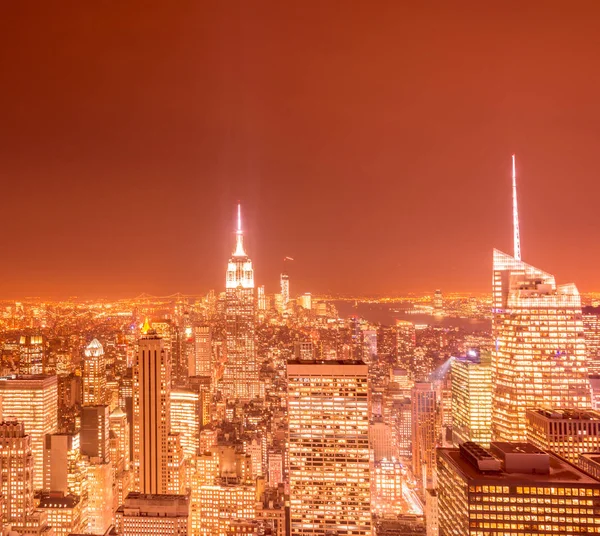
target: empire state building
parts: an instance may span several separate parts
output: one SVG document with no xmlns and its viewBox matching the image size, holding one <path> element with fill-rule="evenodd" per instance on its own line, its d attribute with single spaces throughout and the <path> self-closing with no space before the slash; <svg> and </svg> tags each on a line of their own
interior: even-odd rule
<svg viewBox="0 0 600 536">
<path fill-rule="evenodd" d="M 248 400 L 262 395 L 255 343 L 255 312 L 254 275 L 252 262 L 244 250 L 241 222 L 241 208 L 238 204 L 238 212 L 235 250 L 228 263 L 226 275 L 226 323 L 227 337 L 226 352 L 227 356 L 222 383 L 222 389 L 224 396 L 231 399 Z"/>
</svg>

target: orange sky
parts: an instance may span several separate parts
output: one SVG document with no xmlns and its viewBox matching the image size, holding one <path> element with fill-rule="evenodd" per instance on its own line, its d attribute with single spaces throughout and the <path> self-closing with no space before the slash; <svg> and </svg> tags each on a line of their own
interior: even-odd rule
<svg viewBox="0 0 600 536">
<path fill-rule="evenodd" d="M 39 295 L 132 296 L 144 291 L 157 294 L 198 293 L 224 288 L 225 263 L 233 247 L 235 202 L 243 201 L 248 250 L 255 263 L 257 283 L 274 293 L 284 255 L 296 258 L 290 269 L 293 292 L 394 293 L 435 289 L 485 291 L 491 287 L 491 248 L 511 249 L 510 154 L 517 152 L 523 260 L 556 274 L 561 282 L 574 280 L 582 290 L 600 289 L 599 216 L 600 56 L 599 3 L 533 1 L 408 3 L 328 0 L 296 2 L 7 2 L 0 15 L 0 195 L 3 227 L 0 298 Z"/>
</svg>

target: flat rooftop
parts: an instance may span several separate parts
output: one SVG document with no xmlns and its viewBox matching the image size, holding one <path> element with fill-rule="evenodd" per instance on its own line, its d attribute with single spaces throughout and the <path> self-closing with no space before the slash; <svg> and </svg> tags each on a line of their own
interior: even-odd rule
<svg viewBox="0 0 600 536">
<path fill-rule="evenodd" d="M 547 408 L 539 408 L 537 409 L 528 409 L 528 414 L 529 412 L 554 420 L 595 420 L 600 421 L 600 411 L 594 410 L 557 409 Z"/>
<path fill-rule="evenodd" d="M 550 469 L 549 474 L 508 472 L 503 470 L 491 473 L 486 473 L 479 470 L 461 455 L 458 448 L 441 448 L 437 450 L 438 456 L 447 460 L 467 482 L 473 482 L 485 484 L 491 484 L 499 482 L 510 484 L 524 483 L 529 484 L 533 483 L 550 486 L 559 484 L 590 485 L 600 488 L 600 482 L 579 469 L 575 466 L 550 453 L 549 457 Z"/>
</svg>

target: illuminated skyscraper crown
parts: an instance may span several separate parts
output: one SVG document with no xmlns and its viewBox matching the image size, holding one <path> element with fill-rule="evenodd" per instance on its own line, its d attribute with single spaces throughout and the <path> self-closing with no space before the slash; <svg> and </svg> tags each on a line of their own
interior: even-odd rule
<svg viewBox="0 0 600 536">
<path fill-rule="evenodd" d="M 236 247 L 228 264 L 226 279 L 226 288 L 231 289 L 241 287 L 245 289 L 254 289 L 254 278 L 252 262 L 244 250 L 243 241 L 243 234 L 241 222 L 241 205 L 238 204 L 236 238 Z"/>
</svg>

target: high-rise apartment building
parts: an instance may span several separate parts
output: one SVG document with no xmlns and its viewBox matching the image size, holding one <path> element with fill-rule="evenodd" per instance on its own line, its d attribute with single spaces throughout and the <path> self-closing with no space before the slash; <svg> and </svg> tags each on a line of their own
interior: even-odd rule
<svg viewBox="0 0 600 536">
<path fill-rule="evenodd" d="M 527 440 L 542 450 L 550 451 L 566 459 L 573 464 L 577 464 L 580 454 L 596 451 L 600 451 L 600 411 L 590 410 L 582 411 L 563 409 L 529 409 L 526 414 L 527 428 Z"/>
<path fill-rule="evenodd" d="M 139 339 L 138 354 L 134 365 L 133 396 L 133 463 L 136 485 L 142 494 L 167 494 L 168 484 L 168 438 L 170 431 L 170 398 L 171 376 L 169 352 L 163 345 L 163 340 L 146 324 L 143 336 Z"/>
<path fill-rule="evenodd" d="M 0 378 L 0 396 L 3 408 L 3 416 L 5 420 L 15 420 L 23 423 L 26 435 L 30 435 L 34 462 L 34 472 L 33 477 L 34 489 L 39 490 L 43 489 L 44 482 L 44 446 L 46 434 L 52 434 L 56 432 L 58 427 L 57 376 L 35 375 Z"/>
<path fill-rule="evenodd" d="M 84 351 L 83 369 L 82 380 L 82 399 L 83 405 L 102 405 L 106 403 L 106 363 L 103 346 L 97 339 L 93 339 Z"/>
<path fill-rule="evenodd" d="M 369 408 L 367 366 L 361 363 L 340 361 L 328 362 L 293 361 L 287 365 L 288 383 L 290 499 L 291 535 L 317 535 L 331 534 L 371 535 L 370 487 Z"/>
<path fill-rule="evenodd" d="M 189 500 L 187 496 L 162 494 L 143 494 L 131 491 L 116 513 L 116 526 L 119 536 L 188 536 L 189 508 Z"/>
<path fill-rule="evenodd" d="M 27 517 L 33 510 L 34 491 L 33 486 L 33 459 L 31 437 L 26 435 L 23 423 L 15 421 L 5 421 L 0 423 L 0 486 L 2 498 L 2 519 L 4 523 L 24 523 Z"/>
<path fill-rule="evenodd" d="M 581 303 L 579 292 L 574 284 L 557 285 L 554 276 L 521 261 L 521 255 L 516 196 L 516 177 L 513 157 L 514 257 L 495 249 L 493 255 L 492 333 L 495 343 L 492 358 L 493 390 L 492 435 L 496 440 L 513 441 L 524 440 L 526 435 L 526 409 L 539 407 L 589 409 L 591 404 Z"/>
<path fill-rule="evenodd" d="M 254 274 L 252 262 L 244 250 L 241 223 L 241 209 L 238 204 L 238 224 L 236 234 L 236 248 L 228 264 L 226 275 L 226 328 L 227 332 L 226 361 L 222 383 L 222 389 L 225 397 L 233 399 L 248 400 L 262 396 L 262 392 L 255 343 L 255 313 Z"/>
<path fill-rule="evenodd" d="M 453 359 L 451 365 L 452 417 L 452 439 L 455 446 L 467 441 L 473 441 L 487 447 L 491 440 L 492 386 L 491 355 L 477 352 L 470 355 Z"/>
<path fill-rule="evenodd" d="M 411 400 L 412 410 L 412 469 L 414 477 L 423 491 L 434 486 L 436 448 L 440 434 L 440 426 L 437 408 L 437 395 L 433 384 L 429 382 L 416 382 L 412 390 Z"/>
<path fill-rule="evenodd" d="M 600 514 L 600 482 L 559 457 L 546 453 L 527 443 L 493 442 L 489 451 L 474 443 L 466 442 L 458 448 L 438 450 L 438 508 L 440 536 L 561 536 L 574 533 L 597 533 Z"/>
</svg>

